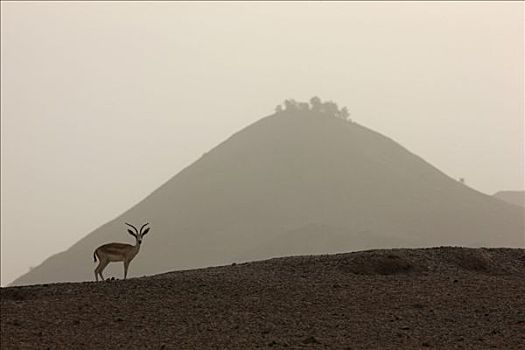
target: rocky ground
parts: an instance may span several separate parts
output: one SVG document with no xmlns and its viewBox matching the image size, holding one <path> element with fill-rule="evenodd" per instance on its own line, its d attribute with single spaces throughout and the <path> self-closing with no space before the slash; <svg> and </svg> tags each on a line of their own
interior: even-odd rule
<svg viewBox="0 0 525 350">
<path fill-rule="evenodd" d="M 1 349 L 256 349 L 260 348 L 297 349 L 525 349 L 525 249 L 490 249 L 432 248 L 378 250 L 332 255 L 291 257 L 196 270 L 176 272 L 124 281 L 70 283 L 1 288 Z"/>
</svg>

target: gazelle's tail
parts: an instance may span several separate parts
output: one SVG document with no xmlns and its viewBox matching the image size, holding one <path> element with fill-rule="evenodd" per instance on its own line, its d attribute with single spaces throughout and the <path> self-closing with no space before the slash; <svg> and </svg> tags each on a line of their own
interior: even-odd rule
<svg viewBox="0 0 525 350">
<path fill-rule="evenodd" d="M 94 251 L 93 258 L 94 258 L 94 262 L 97 262 L 96 251 Z"/>
</svg>

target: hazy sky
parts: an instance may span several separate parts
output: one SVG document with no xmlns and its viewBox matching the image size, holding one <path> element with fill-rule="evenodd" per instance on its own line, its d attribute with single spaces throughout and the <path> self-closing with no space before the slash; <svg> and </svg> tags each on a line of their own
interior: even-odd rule
<svg viewBox="0 0 525 350">
<path fill-rule="evenodd" d="M 157 2 L 1 2 L 1 281 L 3 286 L 52 254 L 62 251 L 97 227 L 120 214 L 228 136 L 271 112 L 285 97 L 306 100 L 314 95 L 348 106 L 354 120 L 392 138 L 454 178 L 463 177 L 470 186 L 489 195 L 501 189 L 524 189 L 524 6 L 522 2 L 327 3 Z"/>
</svg>

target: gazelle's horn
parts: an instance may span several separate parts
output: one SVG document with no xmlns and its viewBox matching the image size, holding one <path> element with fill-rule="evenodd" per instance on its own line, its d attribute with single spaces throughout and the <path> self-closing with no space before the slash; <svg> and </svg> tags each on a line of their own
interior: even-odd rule
<svg viewBox="0 0 525 350">
<path fill-rule="evenodd" d="M 145 223 L 147 224 L 144 224 L 141 228 L 139 232 L 142 233 L 142 231 L 148 224 L 149 226 L 149 223 Z"/>
<path fill-rule="evenodd" d="M 138 234 L 138 231 L 136 227 L 128 223 L 124 223 L 127 225 L 133 228 L 136 233 Z"/>
</svg>

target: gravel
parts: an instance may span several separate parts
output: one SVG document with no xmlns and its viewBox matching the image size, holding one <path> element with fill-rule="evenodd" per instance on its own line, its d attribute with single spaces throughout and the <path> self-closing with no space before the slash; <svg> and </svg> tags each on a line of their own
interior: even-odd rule
<svg viewBox="0 0 525 350">
<path fill-rule="evenodd" d="M 149 277 L 101 282 L 67 283 L 1 288 L 1 349 L 12 349 L 324 349 L 525 349 L 525 249 L 476 249 L 441 247 L 440 248 L 375 250 L 332 255 L 287 257 L 204 269 L 172 272 Z"/>
</svg>

